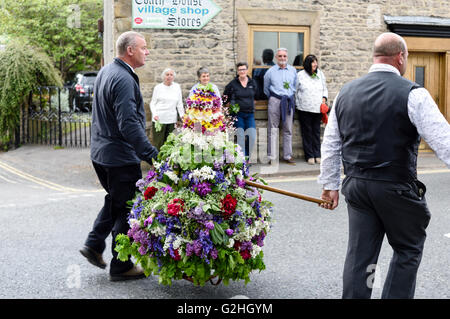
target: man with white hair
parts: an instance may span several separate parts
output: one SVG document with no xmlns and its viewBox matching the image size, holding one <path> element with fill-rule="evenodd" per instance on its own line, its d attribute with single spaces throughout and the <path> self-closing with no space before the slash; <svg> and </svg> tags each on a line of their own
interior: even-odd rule
<svg viewBox="0 0 450 319">
<path fill-rule="evenodd" d="M 383 240 L 385 234 L 394 252 L 382 293 L 382 298 L 414 298 L 417 272 L 420 264 L 430 216 L 425 197 L 426 186 L 417 179 L 417 156 L 420 137 L 424 139 L 440 159 L 450 167 L 450 126 L 427 90 L 401 76 L 406 72 L 408 54 L 407 45 L 403 38 L 393 33 L 383 33 L 374 41 L 373 64 L 367 74 L 344 85 L 335 100 L 325 132 L 321 150 L 322 154 L 321 171 L 318 182 L 323 185 L 322 199 L 331 200 L 333 204 L 321 204 L 322 208 L 333 209 L 339 205 L 340 164 L 342 160 L 346 176 L 342 184 L 342 192 L 346 200 L 349 218 L 349 240 L 343 275 L 343 298 L 371 298 L 374 273 Z"/>
<path fill-rule="evenodd" d="M 140 164 L 142 160 L 152 165 L 152 159 L 157 157 L 158 151 L 151 144 L 146 136 L 145 127 L 146 120 L 143 100 L 139 85 L 139 78 L 133 70 L 144 65 L 146 58 L 149 54 L 144 36 L 136 32 L 130 31 L 120 35 L 116 43 L 117 55 L 114 61 L 101 69 L 94 84 L 94 93 L 91 132 L 91 159 L 98 178 L 106 193 L 103 207 L 100 211 L 89 234 L 84 247 L 79 251 L 92 264 L 103 269 L 107 266 L 101 257 L 106 246 L 105 239 L 112 233 L 112 253 L 113 257 L 110 264 L 110 281 L 118 281 L 136 279 L 145 277 L 142 268 L 134 265 L 131 261 L 123 262 L 116 258 L 118 254 L 115 250 L 115 239 L 118 234 L 128 232 L 129 226 L 127 221 L 128 213 L 127 202 L 133 198 L 137 190 L 136 183 L 142 176 Z"/>
<path fill-rule="evenodd" d="M 264 93 L 268 98 L 268 156 L 271 161 L 277 160 L 276 156 L 277 150 L 271 149 L 278 144 L 278 135 L 273 133 L 278 130 L 281 121 L 283 129 L 283 157 L 284 161 L 291 165 L 296 165 L 292 155 L 292 134 L 293 120 L 295 108 L 295 103 L 294 96 L 297 84 L 297 72 L 295 68 L 288 64 L 288 51 L 284 48 L 278 48 L 275 56 L 277 64 L 271 67 L 264 75 Z"/>
</svg>

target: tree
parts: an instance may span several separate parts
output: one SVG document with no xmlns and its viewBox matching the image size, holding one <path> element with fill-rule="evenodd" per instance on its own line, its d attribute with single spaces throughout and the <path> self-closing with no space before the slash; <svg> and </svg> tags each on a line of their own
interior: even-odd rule
<svg viewBox="0 0 450 319">
<path fill-rule="evenodd" d="M 103 13 L 103 0 L 0 0 L 0 34 L 5 34 L 12 38 L 19 36 L 24 37 L 34 44 L 42 48 L 53 59 L 63 78 L 67 80 L 70 74 L 85 69 L 99 69 L 102 55 L 102 41 L 98 34 L 97 24 Z"/>
<path fill-rule="evenodd" d="M 23 41 L 10 41 L 4 50 L 0 50 L 0 91 L 0 145 L 10 143 L 14 132 L 20 122 L 20 108 L 25 102 L 31 91 L 32 93 L 38 86 L 45 85 L 49 85 L 62 86 L 62 80 L 50 57 L 40 48 L 28 45 Z"/>
</svg>

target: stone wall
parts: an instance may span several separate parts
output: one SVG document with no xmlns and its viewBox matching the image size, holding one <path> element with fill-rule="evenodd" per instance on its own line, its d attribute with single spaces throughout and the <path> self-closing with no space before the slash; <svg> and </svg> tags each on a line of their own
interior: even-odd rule
<svg viewBox="0 0 450 319">
<path fill-rule="evenodd" d="M 401 16 L 427 16 L 450 17 L 450 1 L 430 0 L 370 0 L 214 0 L 223 10 L 216 16 L 201 30 L 179 30 L 137 29 L 146 36 L 151 57 L 145 66 L 137 70 L 140 79 L 145 102 L 148 107 L 154 86 L 161 81 L 160 74 L 167 67 L 173 67 L 177 73 L 176 81 L 182 86 L 184 97 L 192 85 L 197 82 L 196 71 L 200 66 L 206 66 L 210 68 L 212 82 L 222 91 L 235 74 L 235 61 L 247 59 L 248 19 L 260 17 L 258 24 L 294 25 L 305 25 L 311 28 L 310 52 L 318 57 L 320 66 L 327 77 L 329 100 L 331 104 L 342 84 L 367 72 L 371 64 L 371 55 L 372 43 L 379 34 L 388 30 L 382 15 Z M 114 20 L 113 40 L 121 33 L 131 29 L 131 0 L 115 0 L 113 4 Z M 295 157 L 302 156 L 298 122 L 294 126 L 293 148 Z M 265 120 L 258 120 L 258 127 L 265 127 Z"/>
</svg>

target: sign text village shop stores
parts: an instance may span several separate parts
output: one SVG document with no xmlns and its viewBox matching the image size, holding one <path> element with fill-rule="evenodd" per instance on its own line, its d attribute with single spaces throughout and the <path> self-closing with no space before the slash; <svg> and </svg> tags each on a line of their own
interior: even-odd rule
<svg viewBox="0 0 450 319">
<path fill-rule="evenodd" d="M 450 1 L 430 0 L 381 1 L 347 0 L 170 0 L 104 0 L 104 47 L 105 63 L 109 63 L 115 55 L 114 42 L 122 32 L 133 30 L 143 33 L 146 37 L 151 56 L 145 66 L 137 70 L 146 105 L 150 103 L 153 87 L 161 82 L 160 73 L 169 66 L 177 72 L 176 82 L 180 83 L 185 98 L 190 88 L 197 82 L 196 70 L 201 66 L 209 67 L 212 82 L 222 91 L 227 83 L 235 76 L 235 64 L 240 61 L 247 61 L 253 75 L 268 67 L 262 57 L 264 49 L 288 48 L 289 63 L 301 70 L 301 60 L 308 54 L 315 54 L 319 60 L 319 65 L 326 76 L 330 104 L 344 83 L 366 73 L 372 63 L 371 54 L 373 41 L 381 32 L 392 31 L 405 37 L 410 51 L 408 71 L 404 76 L 425 86 L 431 93 L 445 117 L 450 120 Z M 259 146 L 265 145 L 265 129 L 267 125 L 267 101 L 258 99 L 256 113 L 257 125 Z M 293 142 L 294 158 L 303 156 L 298 119 L 294 123 Z"/>
</svg>

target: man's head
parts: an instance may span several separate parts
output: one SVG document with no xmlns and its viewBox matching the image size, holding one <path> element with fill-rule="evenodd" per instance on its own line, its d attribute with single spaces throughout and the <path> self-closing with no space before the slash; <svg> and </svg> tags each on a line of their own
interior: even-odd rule
<svg viewBox="0 0 450 319">
<path fill-rule="evenodd" d="M 132 31 L 128 31 L 120 35 L 116 42 L 117 57 L 121 59 L 127 63 L 134 69 L 142 66 L 145 64 L 146 56 L 149 55 L 149 50 L 148 52 L 146 41 L 143 35 L 137 32 Z"/>
<path fill-rule="evenodd" d="M 400 36 L 394 33 L 387 32 L 380 35 L 375 41 L 373 51 L 373 59 L 374 63 L 382 63 L 389 64 L 397 68 L 402 76 L 406 71 L 408 53 L 407 46 L 405 40 Z"/>
<path fill-rule="evenodd" d="M 264 49 L 262 55 L 263 63 L 266 64 L 267 64 L 273 61 L 274 55 L 274 53 L 272 49 Z"/>
<path fill-rule="evenodd" d="M 284 67 L 287 65 L 288 57 L 288 52 L 286 48 L 280 48 L 278 49 L 277 49 L 275 57 L 277 61 L 277 63 L 280 67 Z"/>
</svg>

